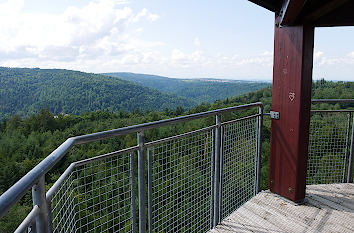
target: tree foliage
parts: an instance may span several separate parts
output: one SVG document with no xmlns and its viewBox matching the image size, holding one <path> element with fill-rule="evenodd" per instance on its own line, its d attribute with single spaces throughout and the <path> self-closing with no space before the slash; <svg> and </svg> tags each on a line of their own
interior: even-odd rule
<svg viewBox="0 0 354 233">
<path fill-rule="evenodd" d="M 222 100 L 227 98 L 244 94 L 249 92 L 254 91 L 270 86 L 270 83 L 264 82 L 233 80 L 204 79 L 178 79 L 152 75 L 129 73 L 106 73 L 106 75 L 117 77 L 134 82 L 140 85 L 156 89 L 162 92 L 174 94 L 191 99 L 199 104 L 204 103 L 212 103 L 217 100 Z"/>
<path fill-rule="evenodd" d="M 80 114 L 99 110 L 115 112 L 120 110 L 127 111 L 131 111 L 138 109 L 143 111 L 150 110 L 161 111 L 166 108 L 174 109 L 179 106 L 185 108 L 189 108 L 197 104 L 193 100 L 171 94 L 165 93 L 124 80 L 120 78 L 68 70 L 52 69 L 6 68 L 0 66 L 0 119 L 9 118 L 16 114 L 25 117 L 27 117 L 34 113 L 38 113 L 41 109 L 46 108 L 55 115 L 62 113 L 69 114 Z"/>
</svg>

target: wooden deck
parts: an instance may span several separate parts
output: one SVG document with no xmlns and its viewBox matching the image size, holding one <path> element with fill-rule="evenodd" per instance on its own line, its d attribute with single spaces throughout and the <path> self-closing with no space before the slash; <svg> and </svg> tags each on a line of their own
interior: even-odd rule
<svg viewBox="0 0 354 233">
<path fill-rule="evenodd" d="M 209 232 L 212 233 L 237 232 L 303 232 L 338 232 L 342 233 L 349 232 L 354 233 L 354 184 L 328 184 L 324 185 L 307 185 L 305 204 L 297 205 L 278 196 L 265 191 L 260 193 L 242 206 L 228 217 L 219 225 Z"/>
</svg>

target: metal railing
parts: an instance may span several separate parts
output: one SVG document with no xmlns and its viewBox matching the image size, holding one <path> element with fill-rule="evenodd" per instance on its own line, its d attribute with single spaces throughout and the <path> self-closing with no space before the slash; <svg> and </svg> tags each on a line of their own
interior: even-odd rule
<svg viewBox="0 0 354 233">
<path fill-rule="evenodd" d="M 322 184 L 337 183 L 352 182 L 353 168 L 353 156 L 354 148 L 353 144 L 354 138 L 354 110 L 312 110 L 311 113 L 308 161 L 307 184 Z M 333 99 L 331 100 L 313 100 L 312 104 L 328 103 L 337 104 L 354 103 L 354 99 Z"/>
<path fill-rule="evenodd" d="M 212 228 L 238 207 L 259 192 L 261 149 L 261 132 L 263 121 L 263 106 L 260 102 L 205 112 L 87 135 L 70 138 L 61 145 L 0 197 L 0 218 L 32 188 L 33 209 L 17 229 L 16 232 L 145 232 L 204 232 Z M 138 144 L 134 147 L 72 163 L 54 184 L 46 194 L 45 190 L 45 176 L 52 167 L 62 159 L 72 146 L 96 141 L 106 138 L 130 134 L 137 133 Z M 145 142 L 144 132 L 151 129 L 212 116 L 216 117 L 215 123 L 205 128 L 150 142 Z M 221 119 L 223 114 L 257 108 L 258 112 L 248 114 L 244 117 L 224 122 Z"/>
</svg>

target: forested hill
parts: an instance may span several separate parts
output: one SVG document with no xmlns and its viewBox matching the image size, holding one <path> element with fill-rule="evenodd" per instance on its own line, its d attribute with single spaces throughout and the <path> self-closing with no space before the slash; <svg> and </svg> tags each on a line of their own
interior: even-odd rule
<svg viewBox="0 0 354 233">
<path fill-rule="evenodd" d="M 153 88 L 163 92 L 172 93 L 181 96 L 193 99 L 199 103 L 206 102 L 211 103 L 216 100 L 220 100 L 258 90 L 271 85 L 269 84 L 271 83 L 263 82 L 232 80 L 206 79 L 183 79 L 169 78 L 161 76 L 143 74 L 127 73 L 104 73 L 106 75 L 118 77 L 131 81 L 144 86 Z"/>
<path fill-rule="evenodd" d="M 188 108 L 195 105 L 194 101 L 189 99 L 171 94 L 162 93 L 156 90 L 114 77 L 107 77 L 107 76 L 60 69 L 52 69 L 6 68 L 0 67 L 0 120 L 17 114 L 21 116 L 28 116 L 33 113 L 37 113 L 41 109 L 46 108 L 56 115 L 60 113 L 75 114 L 100 110 L 111 111 L 116 111 L 120 110 L 131 111 L 138 108 L 141 110 L 153 110 L 158 111 L 167 108 L 174 109 L 179 106 L 184 108 Z"/>
</svg>

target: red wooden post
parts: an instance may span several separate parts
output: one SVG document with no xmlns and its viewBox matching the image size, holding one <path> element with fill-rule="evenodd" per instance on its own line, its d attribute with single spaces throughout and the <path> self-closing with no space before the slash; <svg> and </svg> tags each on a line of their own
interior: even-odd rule
<svg viewBox="0 0 354 233">
<path fill-rule="evenodd" d="M 280 27 L 275 27 L 275 35 L 272 101 L 272 111 L 280 112 L 280 118 L 277 120 L 273 119 L 271 127 L 271 144 L 270 167 L 269 186 L 271 191 L 289 199 L 295 202 L 300 202 L 305 198 L 306 180 L 307 160 L 308 154 L 309 126 L 311 102 L 312 73 L 313 59 L 314 31 L 314 27 L 309 25 L 300 25 L 302 26 Z"/>
</svg>

